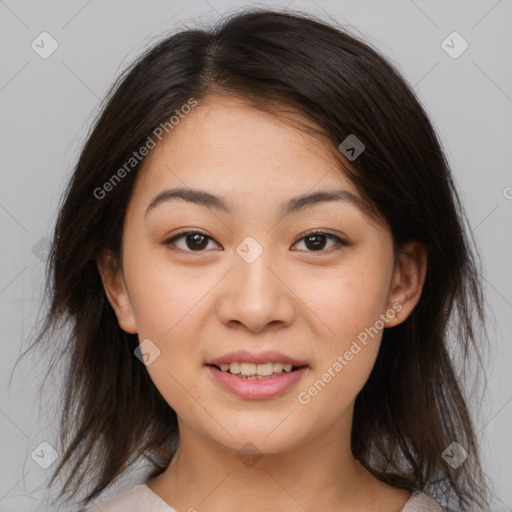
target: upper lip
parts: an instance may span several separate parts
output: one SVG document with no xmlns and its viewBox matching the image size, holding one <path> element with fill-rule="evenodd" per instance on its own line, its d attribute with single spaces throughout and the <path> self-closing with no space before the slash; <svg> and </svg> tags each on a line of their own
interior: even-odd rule
<svg viewBox="0 0 512 512">
<path fill-rule="evenodd" d="M 291 364 L 294 366 L 307 366 L 306 362 L 296 359 L 276 351 L 266 351 L 255 353 L 243 350 L 238 350 L 240 351 L 231 352 L 210 360 L 205 363 L 207 365 L 213 365 L 218 366 L 221 364 L 229 364 L 233 362 L 246 362 L 258 364 L 261 363 L 274 362 L 278 362 L 286 364 Z"/>
</svg>

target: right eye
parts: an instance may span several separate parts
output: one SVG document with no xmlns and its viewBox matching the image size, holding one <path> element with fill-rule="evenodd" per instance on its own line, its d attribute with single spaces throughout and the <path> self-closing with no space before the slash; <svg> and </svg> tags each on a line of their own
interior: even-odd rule
<svg viewBox="0 0 512 512">
<path fill-rule="evenodd" d="M 208 245 L 208 240 L 214 240 L 201 231 L 184 231 L 163 242 L 164 245 L 169 246 L 176 246 L 180 250 L 187 252 L 204 252 L 205 247 Z M 182 247 L 178 246 L 177 241 L 181 241 L 183 239 L 185 242 L 185 247 L 181 246 Z M 174 249 L 171 247 L 172 251 Z"/>
</svg>

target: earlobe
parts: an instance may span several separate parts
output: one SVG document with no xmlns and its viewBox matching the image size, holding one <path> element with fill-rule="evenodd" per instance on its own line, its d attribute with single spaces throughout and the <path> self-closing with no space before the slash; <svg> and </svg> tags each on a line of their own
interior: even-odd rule
<svg viewBox="0 0 512 512">
<path fill-rule="evenodd" d="M 133 309 L 120 264 L 111 252 L 106 249 L 96 261 L 97 265 L 106 294 L 109 301 L 116 314 L 120 327 L 126 332 L 132 334 L 137 333 L 137 329 Z"/>
<path fill-rule="evenodd" d="M 396 263 L 392 280 L 390 296 L 390 306 L 397 311 L 397 315 L 387 323 L 385 327 L 392 327 L 401 323 L 410 315 L 420 298 L 425 280 L 427 267 L 427 252 L 423 244 L 417 241 L 412 241 L 407 243 L 398 250 Z"/>
</svg>

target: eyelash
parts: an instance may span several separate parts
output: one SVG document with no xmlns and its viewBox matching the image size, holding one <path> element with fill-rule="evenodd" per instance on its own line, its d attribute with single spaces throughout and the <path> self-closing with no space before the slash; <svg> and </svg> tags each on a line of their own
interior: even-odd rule
<svg viewBox="0 0 512 512">
<path fill-rule="evenodd" d="M 294 243 L 296 243 L 314 235 L 319 235 L 332 240 L 336 241 L 338 246 L 346 247 L 350 245 L 350 243 L 344 239 L 331 233 L 318 230 L 314 230 L 307 233 Z M 201 235 L 210 240 L 214 240 L 205 233 L 197 230 L 193 230 L 191 231 L 184 231 L 163 242 L 164 245 L 169 246 L 174 245 L 175 241 L 185 237 L 189 235 L 193 235 L 197 234 Z M 190 253 L 202 253 L 206 250 L 200 250 L 196 251 L 178 248 L 177 250 Z M 324 253 L 329 252 L 337 246 L 334 246 L 327 250 L 311 251 L 305 251 L 312 253 Z"/>
</svg>

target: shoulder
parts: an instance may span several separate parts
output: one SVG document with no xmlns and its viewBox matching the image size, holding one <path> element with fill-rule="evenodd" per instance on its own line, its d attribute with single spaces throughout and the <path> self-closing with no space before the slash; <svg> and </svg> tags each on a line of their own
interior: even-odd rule
<svg viewBox="0 0 512 512">
<path fill-rule="evenodd" d="M 414 491 L 411 496 L 405 505 L 400 512 L 443 512 L 443 509 L 436 500 L 427 494 L 423 492 L 419 491 Z"/>
<path fill-rule="evenodd" d="M 145 512 L 177 512 L 168 505 L 157 495 L 151 491 L 147 485 L 142 483 L 137 485 L 132 488 L 117 495 L 99 502 L 87 508 L 82 512 L 140 512 L 141 509 Z"/>
</svg>

